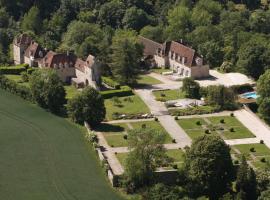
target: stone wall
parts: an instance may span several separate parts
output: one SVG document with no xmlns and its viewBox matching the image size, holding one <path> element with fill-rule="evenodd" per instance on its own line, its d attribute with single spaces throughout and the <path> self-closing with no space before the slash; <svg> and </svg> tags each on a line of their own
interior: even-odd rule
<svg viewBox="0 0 270 200">
<path fill-rule="evenodd" d="M 191 67 L 191 77 L 192 77 L 196 79 L 200 79 L 204 78 L 209 77 L 210 73 L 209 75 L 209 66 L 207 65 L 202 65 L 204 66 L 199 66 Z"/>
</svg>

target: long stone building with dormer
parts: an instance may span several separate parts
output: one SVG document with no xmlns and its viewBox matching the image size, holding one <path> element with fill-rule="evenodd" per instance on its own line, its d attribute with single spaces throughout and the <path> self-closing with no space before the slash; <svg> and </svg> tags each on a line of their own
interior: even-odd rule
<svg viewBox="0 0 270 200">
<path fill-rule="evenodd" d="M 181 77 L 190 77 L 198 79 L 209 77 L 209 66 L 205 62 L 202 56 L 198 55 L 196 51 L 183 43 L 184 42 L 169 41 L 162 44 L 156 42 L 146 38 L 139 36 L 139 40 L 144 47 L 144 56 L 145 60 L 148 60 L 152 67 L 167 68 L 173 71 Z"/>
<path fill-rule="evenodd" d="M 14 64 L 27 64 L 31 67 L 36 67 L 48 69 L 54 69 L 57 73 L 60 78 L 63 82 L 72 83 L 78 87 L 91 86 L 98 89 L 101 83 L 100 64 L 96 58 L 90 54 L 85 62 L 72 53 L 58 53 L 44 49 L 29 36 L 25 34 L 22 34 L 14 39 L 13 44 Z"/>
</svg>

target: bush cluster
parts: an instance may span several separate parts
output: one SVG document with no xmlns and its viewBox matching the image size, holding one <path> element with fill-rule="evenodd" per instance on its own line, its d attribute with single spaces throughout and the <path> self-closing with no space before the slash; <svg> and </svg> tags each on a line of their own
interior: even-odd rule
<svg viewBox="0 0 270 200">
<path fill-rule="evenodd" d="M 21 64 L 23 65 L 12 66 L 4 67 L 0 67 L 0 74 L 8 74 L 19 75 L 23 72 L 25 72 L 28 68 L 29 67 L 28 64 Z"/>
<path fill-rule="evenodd" d="M 31 101 L 33 100 L 31 92 L 29 88 L 25 86 L 21 85 L 20 85 L 14 81 L 9 79 L 2 75 L 0 75 L 0 88 L 1 88 L 19 96 L 23 98 L 24 99 Z"/>
<path fill-rule="evenodd" d="M 103 76 L 102 79 L 103 83 L 104 83 L 108 86 L 115 89 L 120 89 L 120 84 L 117 82 L 113 80 L 109 77 L 107 77 Z"/>
<path fill-rule="evenodd" d="M 126 96 L 133 95 L 132 89 L 128 86 L 121 86 L 120 89 L 111 90 L 103 91 L 102 90 L 101 94 L 104 99 L 108 99 L 114 97 L 121 97 Z"/>
<path fill-rule="evenodd" d="M 199 106 L 201 107 L 197 107 L 182 109 L 173 109 L 169 110 L 169 113 L 173 116 L 179 116 L 194 115 L 209 114 L 214 113 L 220 111 L 220 109 L 219 108 L 214 106 L 215 107 L 203 106 Z"/>
</svg>

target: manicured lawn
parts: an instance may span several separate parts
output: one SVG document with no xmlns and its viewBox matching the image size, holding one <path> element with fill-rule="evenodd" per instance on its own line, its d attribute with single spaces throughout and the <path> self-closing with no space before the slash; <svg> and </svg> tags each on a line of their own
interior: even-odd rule
<svg viewBox="0 0 270 200">
<path fill-rule="evenodd" d="M 157 100 L 165 101 L 174 100 L 181 99 L 185 98 L 185 94 L 179 89 L 177 90 L 169 90 L 157 91 L 153 91 L 153 93 Z"/>
<path fill-rule="evenodd" d="M 133 128 L 138 129 L 136 128 L 141 128 L 143 124 L 146 125 L 146 128 L 149 128 L 157 130 L 163 132 L 165 135 L 165 144 L 170 143 L 172 143 L 172 139 L 165 129 L 161 126 L 159 122 L 153 121 L 146 121 L 142 122 L 130 123 L 131 124 Z"/>
<path fill-rule="evenodd" d="M 159 123 L 160 122 L 152 121 L 145 121 L 141 122 L 137 122 L 129 123 L 131 127 L 129 128 L 127 124 L 123 123 L 119 124 L 103 124 L 96 128 L 96 131 L 102 132 L 108 144 L 112 147 L 127 147 L 128 145 L 128 140 L 123 138 L 125 137 L 124 136 L 130 128 L 138 129 L 143 127 L 142 126 L 143 124 L 148 128 L 154 129 L 163 132 L 165 135 L 165 143 L 172 143 L 172 139 L 168 133 L 165 130 Z"/>
<path fill-rule="evenodd" d="M 121 199 L 110 187 L 98 162 L 95 152 L 91 149 L 91 145 L 85 141 L 85 137 L 81 129 L 64 119 L 51 114 L 36 106 L 28 103 L 19 98 L 0 89 L 0 143 L 1 149 L 0 153 L 1 161 L 0 169 L 1 173 L 0 186 L 0 199 L 25 200 L 72 199 L 89 200 L 87 199 L 96 200 L 104 199 L 111 200 Z"/>
<path fill-rule="evenodd" d="M 178 149 L 169 149 L 171 150 L 167 150 L 166 153 L 169 157 L 173 159 L 173 162 L 172 163 L 168 163 L 170 164 L 168 165 L 177 164 L 178 167 L 182 166 L 184 162 L 184 152 L 182 150 Z M 116 156 L 119 161 L 124 168 L 125 165 L 125 161 L 128 155 L 128 153 L 117 153 Z"/>
<path fill-rule="evenodd" d="M 125 161 L 128 155 L 128 153 L 117 153 L 116 156 L 122 166 L 125 167 Z"/>
<path fill-rule="evenodd" d="M 102 124 L 95 130 L 102 132 L 109 146 L 110 145 L 112 147 L 124 147 L 128 145 L 127 141 L 128 140 L 124 139 L 124 135 L 129 129 L 127 125 L 125 124 Z"/>
<path fill-rule="evenodd" d="M 106 114 L 106 119 L 109 120 L 113 120 L 113 113 L 128 114 L 126 115 L 132 114 L 136 115 L 137 114 L 145 114 L 150 112 L 148 108 L 142 100 L 137 95 L 133 95 L 131 96 L 125 97 L 121 97 L 117 98 L 122 102 L 118 105 L 115 105 L 113 99 L 107 99 L 105 100 Z"/>
<path fill-rule="evenodd" d="M 162 74 L 164 72 L 170 72 L 173 70 L 161 68 L 157 68 L 155 69 L 151 69 L 150 71 L 155 73 Z"/>
<path fill-rule="evenodd" d="M 269 163 L 270 159 L 270 150 L 266 145 L 262 144 L 244 144 L 242 145 L 234 145 L 234 147 L 240 151 L 247 159 L 248 160 L 257 168 L 263 168 L 267 167 L 267 160 Z M 260 161 L 263 157 L 265 160 L 265 162 Z M 252 152 L 250 151 L 252 147 L 255 150 Z M 238 155 L 239 160 L 240 159 L 242 155 Z"/>
<path fill-rule="evenodd" d="M 177 122 L 186 132 L 192 139 L 194 139 L 205 134 L 205 130 L 210 130 L 211 135 L 212 134 L 217 134 L 221 136 L 226 139 L 236 139 L 247 138 L 251 138 L 255 137 L 245 126 L 234 117 L 228 116 L 224 116 L 220 117 L 215 117 L 199 118 L 195 118 L 181 119 L 177 120 Z M 195 124 L 199 121 L 200 121 L 201 125 L 199 125 Z M 221 120 L 224 120 L 224 123 L 221 123 Z M 233 130 L 230 129 L 233 128 Z"/>
<path fill-rule="evenodd" d="M 76 88 L 75 86 L 71 85 L 68 85 L 64 86 L 66 93 L 66 98 L 69 99 L 73 98 L 74 97 L 80 93 L 81 91 Z"/>
<path fill-rule="evenodd" d="M 7 77 L 7 78 L 16 82 L 21 85 L 28 87 L 29 87 L 29 82 L 23 82 L 21 78 L 21 75 L 10 75 L 6 74 L 5 77 Z"/>
<path fill-rule="evenodd" d="M 206 122 L 202 119 L 204 118 L 189 118 L 185 119 L 181 119 L 177 120 L 177 123 L 184 129 L 201 129 L 202 124 L 203 125 L 206 125 Z M 197 122 L 200 122 L 201 125 L 197 125 Z"/>
<path fill-rule="evenodd" d="M 150 85 L 161 84 L 162 82 L 150 76 L 146 75 L 140 75 L 137 81 L 137 84 L 140 85 Z"/>
<path fill-rule="evenodd" d="M 10 75 L 6 74 L 5 77 L 7 77 L 9 79 L 17 82 L 22 81 L 21 76 L 22 75 Z"/>
<path fill-rule="evenodd" d="M 247 138 L 251 138 L 255 137 L 243 124 L 234 117 L 228 116 L 225 116 L 221 117 L 213 117 L 207 118 L 213 125 L 223 127 L 225 131 L 221 131 L 223 135 L 226 139 L 236 139 Z M 224 123 L 221 123 L 220 120 L 224 119 Z M 230 131 L 231 128 L 235 129 L 232 131 Z"/>
<path fill-rule="evenodd" d="M 173 160 L 172 164 L 176 164 L 178 167 L 178 168 L 182 166 L 184 162 L 184 152 L 182 150 L 178 149 L 169 149 L 171 150 L 167 150 L 167 152 L 166 152 L 169 157 L 173 159 Z"/>
</svg>

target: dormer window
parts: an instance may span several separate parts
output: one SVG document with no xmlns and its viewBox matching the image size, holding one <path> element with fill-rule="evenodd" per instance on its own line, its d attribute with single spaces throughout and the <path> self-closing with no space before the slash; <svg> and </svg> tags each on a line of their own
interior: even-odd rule
<svg viewBox="0 0 270 200">
<path fill-rule="evenodd" d="M 173 59 L 174 53 L 175 52 L 171 51 L 171 59 Z"/>
</svg>

